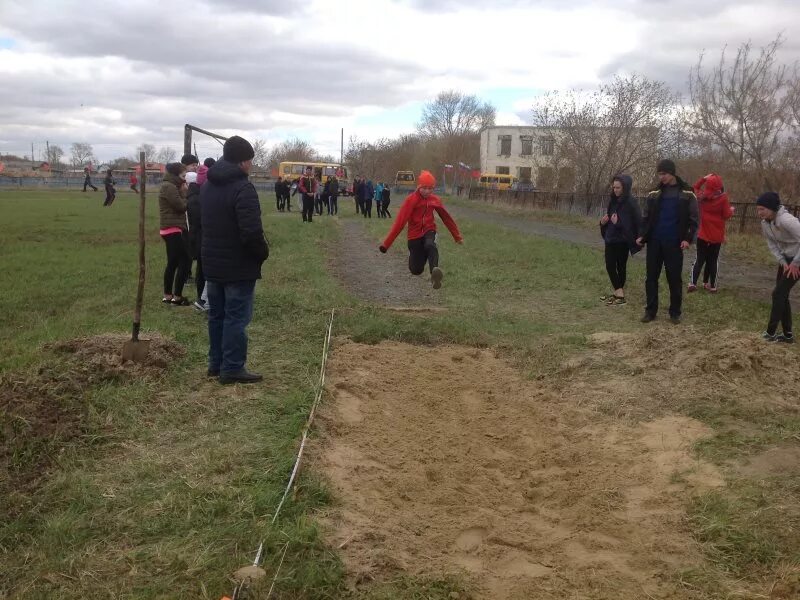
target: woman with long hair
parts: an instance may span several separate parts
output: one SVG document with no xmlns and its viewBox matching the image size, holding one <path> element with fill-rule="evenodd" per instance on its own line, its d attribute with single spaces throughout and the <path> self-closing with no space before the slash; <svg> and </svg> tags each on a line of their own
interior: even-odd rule
<svg viewBox="0 0 800 600">
<path fill-rule="evenodd" d="M 632 178 L 624 173 L 612 178 L 611 193 L 606 213 L 600 220 L 600 229 L 605 245 L 605 259 L 606 269 L 614 292 L 601 298 L 607 305 L 623 305 L 627 303 L 624 290 L 626 282 L 628 257 L 642 249 L 636 242 L 641 224 L 641 212 L 637 200 L 631 196 Z"/>
</svg>

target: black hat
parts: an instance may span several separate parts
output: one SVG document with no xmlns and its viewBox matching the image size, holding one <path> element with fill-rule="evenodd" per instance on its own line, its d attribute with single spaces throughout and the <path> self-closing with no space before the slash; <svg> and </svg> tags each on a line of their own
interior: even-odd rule
<svg viewBox="0 0 800 600">
<path fill-rule="evenodd" d="M 245 139 L 239 136 L 233 136 L 228 138 L 223 147 L 223 158 L 227 161 L 238 164 L 252 159 L 255 154 L 252 145 Z"/>
<path fill-rule="evenodd" d="M 198 158 L 192 154 L 185 154 L 181 159 L 181 163 L 188 166 L 189 165 L 198 164 L 199 162 Z"/>
<path fill-rule="evenodd" d="M 757 198 L 756 203 L 758 206 L 762 206 L 777 213 L 779 209 L 781 202 L 778 193 L 769 191 L 762 194 Z"/>
<path fill-rule="evenodd" d="M 672 160 L 668 159 L 663 159 L 658 162 L 657 169 L 657 173 L 668 173 L 674 176 L 676 175 L 676 168 L 675 164 Z"/>
<path fill-rule="evenodd" d="M 211 157 L 207 157 L 204 161 L 203 165 L 209 168 L 215 164 L 216 160 Z"/>
</svg>

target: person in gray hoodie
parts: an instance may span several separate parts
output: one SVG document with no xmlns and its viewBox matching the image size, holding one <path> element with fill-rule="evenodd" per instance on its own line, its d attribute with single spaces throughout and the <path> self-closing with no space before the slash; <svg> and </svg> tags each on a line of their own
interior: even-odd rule
<svg viewBox="0 0 800 600">
<path fill-rule="evenodd" d="M 778 262 L 776 285 L 772 293 L 772 305 L 766 331 L 761 335 L 767 342 L 777 342 L 794 343 L 791 308 L 789 294 L 800 276 L 800 221 L 781 205 L 779 195 L 774 192 L 764 192 L 756 201 L 758 215 L 762 220 L 762 229 L 770 250 Z M 777 334 L 778 323 L 782 326 L 782 334 Z"/>
</svg>

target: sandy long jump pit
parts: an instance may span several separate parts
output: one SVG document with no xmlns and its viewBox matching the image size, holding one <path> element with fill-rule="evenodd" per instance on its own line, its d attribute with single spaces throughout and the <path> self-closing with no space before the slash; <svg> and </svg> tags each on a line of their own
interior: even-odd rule
<svg viewBox="0 0 800 600">
<path fill-rule="evenodd" d="M 724 484 L 714 466 L 690 458 L 689 445 L 710 433 L 703 424 L 685 417 L 668 416 L 637 425 L 621 421 L 565 400 L 539 382 L 528 381 L 492 351 L 453 346 L 422 347 L 393 342 L 369 346 L 338 339 L 328 365 L 328 397 L 318 421 L 320 434 L 312 453 L 316 468 L 329 478 L 340 502 L 320 517 L 330 545 L 339 550 L 354 584 L 401 575 L 430 576 L 463 573 L 477 598 L 686 598 L 674 575 L 681 570 L 704 562 L 683 523 L 686 493 Z"/>
</svg>

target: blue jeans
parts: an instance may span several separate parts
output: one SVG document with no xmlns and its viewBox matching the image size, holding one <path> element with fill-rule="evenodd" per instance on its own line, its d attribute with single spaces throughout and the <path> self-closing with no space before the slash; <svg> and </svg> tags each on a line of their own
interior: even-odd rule
<svg viewBox="0 0 800 600">
<path fill-rule="evenodd" d="M 219 370 L 221 374 L 237 372 L 243 370 L 246 361 L 248 340 L 245 330 L 252 318 L 253 312 L 255 280 L 224 283 L 207 281 L 208 300 L 210 305 L 208 316 L 209 346 L 209 370 Z"/>
</svg>

